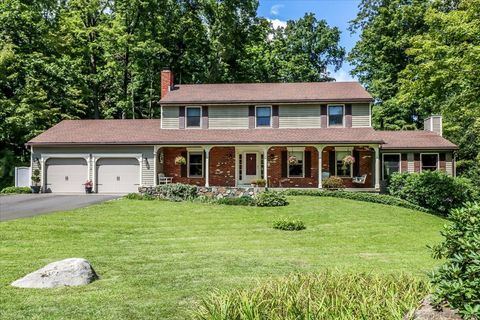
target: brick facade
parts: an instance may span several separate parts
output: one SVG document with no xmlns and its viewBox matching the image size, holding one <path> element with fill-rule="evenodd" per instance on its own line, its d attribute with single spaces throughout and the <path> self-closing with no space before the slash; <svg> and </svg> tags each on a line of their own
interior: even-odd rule
<svg viewBox="0 0 480 320">
<path fill-rule="evenodd" d="M 267 171 L 268 175 L 268 183 L 270 187 L 287 188 L 291 187 L 304 188 L 318 188 L 318 153 L 315 147 L 305 147 L 306 154 L 310 153 L 310 161 L 305 160 L 305 165 L 310 164 L 309 171 L 306 167 L 304 172 L 307 176 L 300 178 L 282 176 L 282 152 L 287 151 L 287 147 L 271 147 L 268 151 L 268 167 Z M 236 186 L 236 171 L 235 147 L 214 147 L 210 150 L 209 157 L 209 182 L 210 186 L 219 186 L 232 187 Z M 186 156 L 187 152 L 187 148 L 175 147 L 162 148 L 164 162 L 159 165 L 160 171 L 169 177 L 173 177 L 173 183 L 183 183 L 201 186 L 205 185 L 205 177 L 188 177 L 184 168 L 182 173 L 182 166 L 174 164 L 174 160 L 177 156 L 182 155 Z M 353 172 L 353 176 L 361 176 L 367 173 L 366 184 L 353 184 L 350 177 L 342 178 L 347 188 L 372 188 L 374 185 L 374 151 L 370 149 L 360 148 L 353 148 L 358 163 L 354 165 Z M 322 171 L 334 175 L 335 169 L 330 170 L 330 164 L 332 163 L 329 158 L 335 147 L 327 147 L 323 149 Z M 408 172 L 408 161 L 406 152 L 399 152 L 401 155 L 401 168 L 402 172 Z M 421 167 L 420 157 L 420 153 L 414 153 L 414 168 L 415 172 L 419 172 Z M 445 156 L 441 156 L 439 166 L 442 171 L 446 171 L 446 163 Z M 384 164 L 380 162 L 381 167 Z M 382 171 L 380 168 L 380 175 Z"/>
<path fill-rule="evenodd" d="M 282 177 L 281 152 L 288 149 L 284 147 L 271 147 L 268 152 L 268 168 L 267 172 L 268 176 L 268 183 L 270 187 L 289 187 L 312 188 L 318 188 L 318 153 L 315 147 L 306 147 L 304 151 L 309 151 L 311 155 L 310 168 L 310 176 L 302 178 L 294 178 Z"/>
</svg>

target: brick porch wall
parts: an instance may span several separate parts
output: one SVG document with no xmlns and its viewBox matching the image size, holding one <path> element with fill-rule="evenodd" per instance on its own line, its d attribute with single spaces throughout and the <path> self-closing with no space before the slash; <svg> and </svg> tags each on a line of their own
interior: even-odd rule
<svg viewBox="0 0 480 320">
<path fill-rule="evenodd" d="M 210 186 L 226 186 L 235 187 L 235 147 L 214 147 L 210 150 L 209 159 L 209 169 L 210 173 L 209 182 Z"/>
<path fill-rule="evenodd" d="M 318 153 L 315 147 L 306 147 L 305 150 L 311 152 L 311 173 L 310 177 L 300 178 L 290 178 L 281 176 L 281 152 L 288 150 L 284 147 L 271 147 L 268 152 L 268 171 L 267 169 L 269 187 L 287 187 L 310 188 L 318 188 Z"/>
<path fill-rule="evenodd" d="M 373 175 L 374 170 L 373 169 L 372 164 L 374 153 L 373 149 L 372 151 L 359 151 L 359 159 L 356 159 L 356 161 L 360 161 L 358 177 L 364 174 L 368 174 L 365 183 L 365 184 L 352 184 L 352 178 L 347 177 L 342 179 L 346 188 L 372 188 L 374 176 Z M 324 172 L 330 172 L 329 164 L 330 162 L 330 151 L 334 151 L 334 147 L 326 147 L 323 151 L 322 166 Z"/>
<path fill-rule="evenodd" d="M 176 164 L 174 160 L 178 156 L 182 154 L 182 152 L 187 152 L 187 148 L 175 147 L 169 148 L 163 148 L 164 156 L 164 172 L 165 176 L 173 177 L 173 183 L 181 183 L 201 186 L 205 186 L 205 178 L 190 178 L 181 176 L 181 166 Z"/>
</svg>

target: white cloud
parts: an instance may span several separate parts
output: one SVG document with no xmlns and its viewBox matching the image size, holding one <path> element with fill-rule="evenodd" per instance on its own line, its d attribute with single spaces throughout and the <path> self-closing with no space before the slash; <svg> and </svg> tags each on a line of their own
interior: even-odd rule
<svg viewBox="0 0 480 320">
<path fill-rule="evenodd" d="M 268 19 L 272 24 L 274 29 L 279 29 L 277 28 L 281 27 L 285 28 L 287 26 L 287 22 L 282 20 L 276 19 Z"/>
<path fill-rule="evenodd" d="M 273 15 L 279 15 L 280 11 L 284 6 L 285 5 L 280 4 L 276 4 L 271 7 L 270 12 Z"/>
<path fill-rule="evenodd" d="M 342 68 L 341 69 L 335 72 L 332 72 L 330 69 L 330 75 L 331 77 L 336 79 L 336 81 L 355 81 L 355 80 L 347 71 Z"/>
</svg>

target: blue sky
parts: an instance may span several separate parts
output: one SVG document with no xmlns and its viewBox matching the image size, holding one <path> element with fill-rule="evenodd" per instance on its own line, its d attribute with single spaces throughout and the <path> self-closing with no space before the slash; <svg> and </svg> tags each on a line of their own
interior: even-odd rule
<svg viewBox="0 0 480 320">
<path fill-rule="evenodd" d="M 260 0 L 260 5 L 258 11 L 259 16 L 262 16 L 274 21 L 274 24 L 282 24 L 288 20 L 302 18 L 306 12 L 312 12 L 316 14 L 317 19 L 325 19 L 330 26 L 337 26 L 342 31 L 341 36 L 340 45 L 346 48 L 347 52 L 351 50 L 358 38 L 358 34 L 351 35 L 347 29 L 349 25 L 349 21 L 355 18 L 358 11 L 358 5 L 361 0 L 305 0 L 301 1 L 295 0 Z M 339 81 L 353 80 L 349 73 L 351 66 L 345 61 L 342 67 L 337 73 L 330 70 L 333 76 Z"/>
</svg>

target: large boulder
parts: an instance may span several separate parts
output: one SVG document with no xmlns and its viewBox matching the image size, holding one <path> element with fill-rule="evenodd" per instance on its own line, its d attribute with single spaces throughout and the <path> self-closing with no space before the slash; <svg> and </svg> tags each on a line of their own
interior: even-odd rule
<svg viewBox="0 0 480 320">
<path fill-rule="evenodd" d="M 431 303 L 431 297 L 427 296 L 422 302 L 420 306 L 412 313 L 408 314 L 403 318 L 406 320 L 412 319 L 415 320 L 461 320 L 462 318 L 455 311 L 445 307 L 441 308 L 435 308 Z"/>
<path fill-rule="evenodd" d="M 68 286 L 76 286 L 88 284 L 97 279 L 98 277 L 91 265 L 87 260 L 80 258 L 71 258 L 51 263 L 38 270 L 26 275 L 22 278 L 15 281 L 10 285 L 21 288 L 52 288 Z"/>
</svg>

